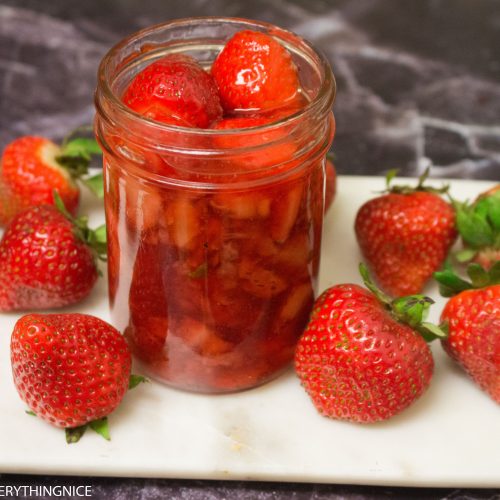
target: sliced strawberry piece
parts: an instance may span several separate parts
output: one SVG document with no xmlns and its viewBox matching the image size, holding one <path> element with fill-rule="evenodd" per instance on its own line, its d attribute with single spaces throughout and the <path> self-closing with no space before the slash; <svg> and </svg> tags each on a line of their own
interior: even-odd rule
<svg viewBox="0 0 500 500">
<path fill-rule="evenodd" d="M 288 272 L 307 272 L 309 263 L 310 263 L 312 257 L 313 245 L 308 235 L 304 232 L 299 232 L 287 240 L 284 244 L 279 247 L 279 252 L 277 252 L 272 261 L 274 264 L 288 269 Z"/>
<path fill-rule="evenodd" d="M 134 230 L 140 232 L 144 232 L 158 226 L 159 219 L 163 211 L 163 201 L 161 191 L 148 184 L 139 181 L 132 177 L 128 177 L 123 185 L 125 192 L 125 208 L 128 225 Z"/>
<path fill-rule="evenodd" d="M 203 208 L 194 197 L 180 195 L 172 199 L 168 202 L 166 207 L 165 218 L 168 228 L 168 233 L 163 235 L 164 242 L 168 244 L 173 244 L 182 250 L 194 249 L 199 239 L 201 224 L 201 211 Z M 162 233 L 160 233 L 160 239 L 162 239 Z"/>
<path fill-rule="evenodd" d="M 176 54 L 171 54 L 160 59 L 151 64 L 134 77 L 125 92 L 122 99 L 125 104 L 135 111 L 153 120 L 182 126 L 201 127 L 207 127 L 213 122 L 221 118 L 222 112 L 216 85 L 211 75 L 204 71 L 195 59 L 186 55 Z"/>
<path fill-rule="evenodd" d="M 288 51 L 276 40 L 267 34 L 248 30 L 244 30 L 235 34 L 227 43 L 214 62 L 211 70 L 219 89 L 219 93 L 223 107 L 228 112 L 241 109 L 266 109 L 279 107 L 293 99 L 299 92 L 300 84 L 296 68 Z"/>
<path fill-rule="evenodd" d="M 286 280 L 271 270 L 256 265 L 251 261 L 247 259 L 241 262 L 238 269 L 239 276 L 241 280 L 241 286 L 246 292 L 263 299 L 269 299 L 281 293 L 287 288 L 288 284 Z"/>
<path fill-rule="evenodd" d="M 234 192 L 220 192 L 211 199 L 211 205 L 218 210 L 226 213 L 231 217 L 238 219 L 256 219 L 269 217 L 271 204 L 271 199 L 263 193 L 257 192 L 244 193 Z"/>
<path fill-rule="evenodd" d="M 314 291 L 311 283 L 304 283 L 293 288 L 286 298 L 279 315 L 280 319 L 286 321 L 292 320 L 307 311 L 306 315 L 310 313 L 314 300 Z"/>
<path fill-rule="evenodd" d="M 271 207 L 272 216 L 271 220 L 270 229 L 272 237 L 278 242 L 282 243 L 286 241 L 289 236 L 298 216 L 302 200 L 303 186 L 300 184 L 295 184 L 281 189 L 276 194 Z"/>
<path fill-rule="evenodd" d="M 234 349 L 234 345 L 220 338 L 214 331 L 206 325 L 193 319 L 186 317 L 179 324 L 175 324 L 173 331 L 173 335 L 180 337 L 192 349 L 203 356 L 212 357 L 227 353 Z"/>
</svg>

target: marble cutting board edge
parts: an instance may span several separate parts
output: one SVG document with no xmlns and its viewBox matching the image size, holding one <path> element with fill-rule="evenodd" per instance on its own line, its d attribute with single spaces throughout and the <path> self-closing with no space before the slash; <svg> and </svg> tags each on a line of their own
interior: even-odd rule
<svg viewBox="0 0 500 500">
<path fill-rule="evenodd" d="M 94 433 L 87 433 L 77 445 L 66 446 L 63 433 L 26 414 L 12 384 L 9 357 L 9 337 L 18 314 L 2 314 L 0 344 L 0 412 L 2 416 L 2 431 L 0 439 L 0 473 L 12 473 L 210 479 L 239 479 L 406 486 L 478 487 L 500 487 L 500 407 L 479 390 L 445 355 L 438 343 L 432 346 L 436 361 L 436 369 L 431 387 L 418 402 L 400 415 L 386 422 L 368 426 L 355 425 L 326 419 L 317 414 L 291 369 L 276 380 L 260 388 L 232 395 L 208 396 L 184 393 L 151 382 L 127 394 L 121 406 L 110 418 L 112 440 L 108 443 Z M 359 282 L 357 265 L 361 258 L 355 242 L 352 228 L 355 214 L 359 206 L 385 185 L 381 177 L 340 176 L 337 200 L 325 220 L 320 289 L 339 282 Z M 104 278 L 88 299 L 72 310 L 109 318 Z M 451 182 L 451 194 L 460 199 L 474 197 L 494 183 L 457 180 Z M 103 209 L 85 194 L 82 211 L 90 213 L 91 225 L 103 222 Z M 424 290 L 437 301 L 430 318 L 436 321 L 444 303 L 433 285 Z"/>
</svg>

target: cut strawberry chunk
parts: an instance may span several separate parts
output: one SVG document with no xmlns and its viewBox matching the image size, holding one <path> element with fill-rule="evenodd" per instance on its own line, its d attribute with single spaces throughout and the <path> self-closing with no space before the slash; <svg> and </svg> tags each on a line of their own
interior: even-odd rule
<svg viewBox="0 0 500 500">
<path fill-rule="evenodd" d="M 168 243 L 172 243 L 180 249 L 191 249 L 196 246 L 200 232 L 201 224 L 201 217 L 200 210 L 202 209 L 197 202 L 194 197 L 189 197 L 180 195 L 176 198 L 171 199 L 167 204 L 166 209 L 166 220 L 168 228 Z"/>
<path fill-rule="evenodd" d="M 263 193 L 254 192 L 248 193 L 222 192 L 212 196 L 211 205 L 218 210 L 226 213 L 231 217 L 238 219 L 244 219 L 265 218 L 270 215 L 271 199 Z"/>
<path fill-rule="evenodd" d="M 293 288 L 286 299 L 279 314 L 280 319 L 285 321 L 292 320 L 296 318 L 305 311 L 310 312 L 314 301 L 314 291 L 311 283 L 304 283 Z"/>
<path fill-rule="evenodd" d="M 251 261 L 247 259 L 242 261 L 239 266 L 238 271 L 243 290 L 257 297 L 264 299 L 269 299 L 283 292 L 288 286 L 287 281 L 282 277 L 270 270 L 257 266 Z"/>
<path fill-rule="evenodd" d="M 307 272 L 309 262 L 311 261 L 312 253 L 312 243 L 310 240 L 308 235 L 303 232 L 299 232 L 288 239 L 285 243 L 281 245 L 272 262 L 276 265 L 283 266 L 288 269 L 289 272 Z"/>
<path fill-rule="evenodd" d="M 302 199 L 302 195 L 303 189 L 302 185 L 294 185 L 289 187 L 286 191 L 279 193 L 273 201 L 271 209 L 272 215 L 270 228 L 272 237 L 278 242 L 282 243 L 286 241 L 294 225 L 298 215 Z"/>
<path fill-rule="evenodd" d="M 149 184 L 143 183 L 131 177 L 124 183 L 125 195 L 125 201 L 127 221 L 133 229 L 140 232 L 148 230 L 157 226 L 163 207 L 161 192 L 153 187 Z"/>
<path fill-rule="evenodd" d="M 174 326 L 173 334 L 179 337 L 194 350 L 203 356 L 211 357 L 216 356 L 230 352 L 234 348 L 233 344 L 222 339 L 210 328 L 206 325 L 187 316 Z"/>
</svg>

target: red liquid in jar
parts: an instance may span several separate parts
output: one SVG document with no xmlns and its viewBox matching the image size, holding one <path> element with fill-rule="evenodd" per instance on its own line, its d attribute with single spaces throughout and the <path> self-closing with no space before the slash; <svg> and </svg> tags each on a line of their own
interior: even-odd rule
<svg viewBox="0 0 500 500">
<path fill-rule="evenodd" d="M 324 156 L 333 136 L 333 118 L 330 112 L 327 118 L 304 116 L 299 124 L 260 130 L 255 128 L 239 135 L 200 135 L 199 149 L 224 150 L 217 158 L 157 151 L 137 143 L 137 129 L 131 141 L 125 132 L 104 135 L 109 148 L 121 154 L 104 154 L 106 218 L 108 231 L 108 274 L 111 309 L 114 323 L 123 330 L 137 361 L 148 375 L 169 385 L 191 391 L 215 393 L 236 391 L 260 385 L 281 373 L 292 361 L 296 343 L 308 321 L 317 286 L 324 203 Z M 305 105 L 307 101 L 299 96 L 291 106 L 292 114 Z M 321 131 L 321 137 L 304 138 L 309 129 Z M 276 112 L 276 121 L 287 114 L 281 109 Z"/>
</svg>

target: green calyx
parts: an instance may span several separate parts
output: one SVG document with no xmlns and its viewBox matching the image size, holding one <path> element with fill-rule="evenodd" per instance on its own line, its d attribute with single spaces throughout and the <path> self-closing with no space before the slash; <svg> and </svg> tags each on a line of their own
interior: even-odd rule
<svg viewBox="0 0 500 500">
<path fill-rule="evenodd" d="M 78 442 L 84 434 L 89 427 L 91 429 L 108 441 L 112 440 L 111 439 L 109 431 L 109 426 L 107 417 L 103 417 L 103 418 L 95 420 L 81 426 L 70 428 L 65 428 L 66 440 L 67 444 L 72 444 Z"/>
<path fill-rule="evenodd" d="M 466 262 L 472 260 L 478 252 L 485 249 L 500 250 L 500 190 L 489 195 L 481 197 L 472 204 L 453 201 L 453 205 L 456 213 L 456 223 L 457 229 L 463 239 L 466 248 L 455 255 L 460 262 Z"/>
<path fill-rule="evenodd" d="M 85 432 L 89 428 L 110 442 L 111 439 L 109 429 L 108 417 L 103 417 L 78 427 L 70 428 L 65 429 L 67 443 L 72 444 L 78 442 Z M 136 387 L 140 384 L 149 382 L 149 379 L 140 375 L 131 374 L 129 378 L 129 383 L 128 390 L 132 389 Z"/>
<path fill-rule="evenodd" d="M 146 377 L 139 375 L 131 374 L 129 380 L 129 390 L 133 389 L 142 383 L 149 383 L 150 381 Z"/>
<path fill-rule="evenodd" d="M 107 246 L 106 241 L 106 226 L 102 225 L 93 230 L 88 227 L 88 216 L 83 216 L 76 218 L 72 216 L 66 208 L 62 200 L 56 190 L 54 190 L 53 195 L 56 208 L 73 224 L 75 236 L 87 245 L 92 251 L 96 260 L 106 261 Z"/>
<path fill-rule="evenodd" d="M 478 289 L 494 285 L 500 284 L 500 261 L 497 261 L 487 272 L 480 264 L 472 263 L 467 266 L 467 272 L 470 282 L 461 278 L 454 272 L 452 268 L 448 265 L 441 271 L 434 273 L 434 278 L 439 284 L 440 294 L 444 297 L 451 297 L 463 291 L 471 289 Z"/>
<path fill-rule="evenodd" d="M 102 155 L 101 148 L 95 139 L 83 137 L 71 138 L 77 131 L 86 130 L 88 127 L 82 127 L 68 136 L 63 142 L 61 146 L 61 153 L 56 157 L 56 161 L 69 173 L 73 180 L 78 180 L 86 186 L 97 197 L 102 198 L 104 190 L 102 173 L 91 176 L 89 176 L 89 166 L 94 155 L 95 156 Z"/>
<path fill-rule="evenodd" d="M 411 194 L 417 192 L 425 192 L 437 194 L 446 194 L 449 189 L 449 184 L 444 185 L 440 188 L 436 188 L 431 186 L 425 185 L 430 173 L 430 167 L 427 167 L 423 174 L 418 178 L 418 182 L 415 187 L 404 185 L 390 185 L 399 172 L 398 169 L 389 170 L 386 175 L 386 188 L 384 192 L 398 194 Z"/>
<path fill-rule="evenodd" d="M 446 333 L 439 327 L 431 323 L 425 321 L 428 315 L 430 307 L 434 302 L 431 298 L 418 294 L 394 299 L 379 289 L 371 278 L 368 269 L 362 262 L 359 266 L 359 271 L 363 279 L 365 285 L 378 299 L 398 322 L 408 325 L 422 336 L 427 343 L 437 339 L 446 337 Z"/>
</svg>

